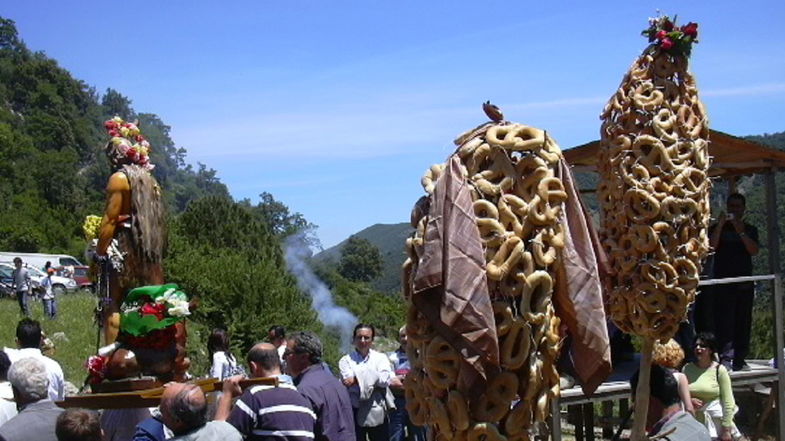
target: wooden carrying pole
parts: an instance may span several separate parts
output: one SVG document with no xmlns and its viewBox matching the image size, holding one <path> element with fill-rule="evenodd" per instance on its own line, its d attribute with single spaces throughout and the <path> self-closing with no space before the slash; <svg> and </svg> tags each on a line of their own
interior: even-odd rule
<svg viewBox="0 0 785 441">
<path fill-rule="evenodd" d="M 646 440 L 646 424 L 650 392 L 650 380 L 651 364 L 654 341 L 652 337 L 646 337 L 643 342 L 640 365 L 638 376 L 638 382 L 634 397 L 634 404 L 633 425 L 630 438 L 631 441 L 642 441 Z"/>
</svg>

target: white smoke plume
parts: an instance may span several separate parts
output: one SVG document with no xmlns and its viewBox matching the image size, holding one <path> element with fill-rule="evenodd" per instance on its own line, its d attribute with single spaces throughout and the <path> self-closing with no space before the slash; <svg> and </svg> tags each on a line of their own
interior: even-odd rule
<svg viewBox="0 0 785 441">
<path fill-rule="evenodd" d="M 358 319 L 345 308 L 334 304 L 333 295 L 324 282 L 317 277 L 307 263 L 307 259 L 311 257 L 311 251 L 305 239 L 305 233 L 298 233 L 287 238 L 285 242 L 285 260 L 288 270 L 296 277 L 299 288 L 310 296 L 312 300 L 312 307 L 317 311 L 319 320 L 327 327 L 333 327 L 339 331 L 341 339 L 341 348 L 346 351 L 351 346 L 353 327 L 358 323 Z"/>
</svg>

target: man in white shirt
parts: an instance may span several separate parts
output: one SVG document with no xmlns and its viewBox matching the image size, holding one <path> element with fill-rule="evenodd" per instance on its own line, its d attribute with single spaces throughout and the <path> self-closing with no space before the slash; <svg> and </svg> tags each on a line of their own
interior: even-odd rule
<svg viewBox="0 0 785 441">
<path fill-rule="evenodd" d="M 48 398 L 53 401 L 60 401 L 64 399 L 64 377 L 62 369 L 58 362 L 42 354 L 40 348 L 43 341 L 40 322 L 27 318 L 23 318 L 18 324 L 16 330 L 17 344 L 20 349 L 15 349 L 5 348 L 4 350 L 8 355 L 12 363 L 23 358 L 32 357 L 42 361 L 46 369 L 49 380 L 48 391 Z"/>
<path fill-rule="evenodd" d="M 7 374 L 11 364 L 10 360 L 4 351 L 0 351 L 0 427 L 7 421 L 17 415 L 18 412 L 15 403 L 11 384 L 7 379 Z"/>
</svg>

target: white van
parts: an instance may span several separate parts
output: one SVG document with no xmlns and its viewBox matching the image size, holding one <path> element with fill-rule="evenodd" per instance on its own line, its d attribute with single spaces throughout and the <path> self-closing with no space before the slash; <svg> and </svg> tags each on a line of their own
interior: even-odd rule
<svg viewBox="0 0 785 441">
<path fill-rule="evenodd" d="M 84 266 L 79 260 L 72 256 L 61 254 L 26 253 L 5 252 L 0 252 L 0 262 L 13 262 L 14 258 L 18 257 L 21 258 L 24 264 L 41 269 L 45 267 L 46 262 L 50 262 L 52 267 L 71 266 Z"/>
</svg>

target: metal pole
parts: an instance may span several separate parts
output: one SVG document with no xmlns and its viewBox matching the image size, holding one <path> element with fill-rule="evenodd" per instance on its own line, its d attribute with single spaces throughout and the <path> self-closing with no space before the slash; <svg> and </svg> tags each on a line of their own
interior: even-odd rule
<svg viewBox="0 0 785 441">
<path fill-rule="evenodd" d="M 785 440 L 785 360 L 783 356 L 783 348 L 785 348 L 785 336 L 783 333 L 783 306 L 781 276 L 777 274 L 773 283 L 774 312 L 775 332 L 775 360 L 777 361 L 778 379 L 776 391 L 777 395 L 778 431 L 779 435 L 778 440 Z M 771 393 L 775 393 L 775 388 L 771 387 Z"/>
</svg>

